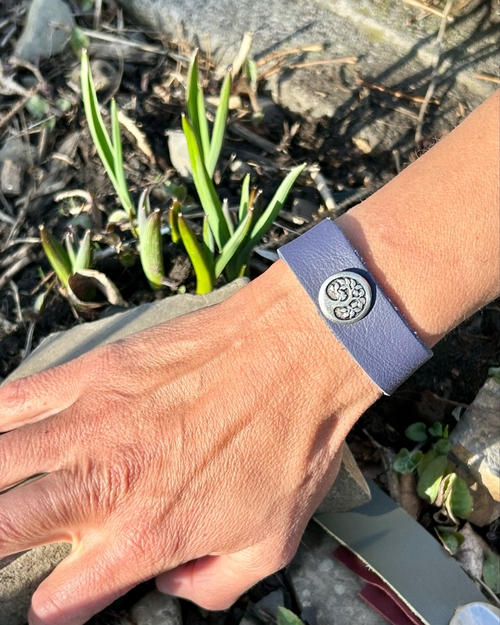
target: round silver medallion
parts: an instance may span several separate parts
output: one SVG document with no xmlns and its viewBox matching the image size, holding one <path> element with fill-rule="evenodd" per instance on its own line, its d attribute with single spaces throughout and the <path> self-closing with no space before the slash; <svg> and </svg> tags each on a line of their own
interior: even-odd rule
<svg viewBox="0 0 500 625">
<path fill-rule="evenodd" d="M 372 294 L 370 285 L 367 280 L 360 275 L 350 271 L 343 271 L 329 277 L 322 285 L 319 292 L 319 305 L 322 312 L 329 320 L 336 323 L 345 324 L 356 322 L 366 316 L 370 309 L 372 298 Z"/>
</svg>

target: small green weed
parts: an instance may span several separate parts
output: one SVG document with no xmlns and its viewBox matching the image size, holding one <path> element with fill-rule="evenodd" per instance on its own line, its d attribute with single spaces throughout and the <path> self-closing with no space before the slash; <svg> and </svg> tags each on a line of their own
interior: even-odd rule
<svg viewBox="0 0 500 625">
<path fill-rule="evenodd" d="M 284 607 L 280 606 L 277 610 L 277 625 L 303 625 L 303 621 L 292 612 Z"/>
<path fill-rule="evenodd" d="M 443 427 L 440 421 L 428 428 L 423 422 L 417 422 L 406 428 L 405 435 L 411 440 L 418 443 L 417 447 L 411 451 L 406 448 L 401 449 L 395 458 L 394 469 L 401 474 L 409 474 L 416 470 L 418 478 L 417 483 L 417 492 L 420 497 L 428 502 L 439 506 L 452 523 L 457 523 L 457 518 L 465 519 L 472 513 L 472 498 L 466 483 L 457 474 L 453 472 L 447 456 L 451 446 L 449 439 L 448 427 Z M 427 452 L 423 453 L 420 448 L 426 442 L 431 444 L 431 448 Z"/>
</svg>

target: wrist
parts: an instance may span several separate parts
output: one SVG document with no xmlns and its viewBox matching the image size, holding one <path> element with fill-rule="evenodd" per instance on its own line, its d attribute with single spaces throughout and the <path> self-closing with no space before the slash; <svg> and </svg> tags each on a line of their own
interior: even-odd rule
<svg viewBox="0 0 500 625">
<path fill-rule="evenodd" d="M 315 306 L 293 273 L 283 260 L 279 260 L 271 268 L 224 303 L 231 318 L 238 318 L 238 329 L 252 335 L 254 341 L 267 346 L 266 352 L 283 361 L 282 374 L 295 377 L 300 385 L 308 379 L 310 397 L 303 399 L 307 405 L 297 408 L 297 414 L 307 419 L 329 420 L 332 415 L 339 418 L 342 423 L 335 429 L 345 437 L 352 426 L 359 417 L 380 395 L 380 391 L 342 345 L 332 334 L 318 313 Z M 279 379 L 271 382 L 279 384 Z"/>
</svg>

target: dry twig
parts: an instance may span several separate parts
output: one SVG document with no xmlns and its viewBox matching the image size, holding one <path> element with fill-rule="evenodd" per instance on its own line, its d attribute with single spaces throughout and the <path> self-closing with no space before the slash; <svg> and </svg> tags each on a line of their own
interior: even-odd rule
<svg viewBox="0 0 500 625">
<path fill-rule="evenodd" d="M 257 67 L 261 67 L 272 61 L 288 56 L 305 52 L 320 52 L 323 50 L 323 46 L 320 44 L 315 44 L 311 45 L 308 45 L 291 48 L 271 53 L 263 57 L 259 58 L 256 62 Z"/>
<path fill-rule="evenodd" d="M 338 209 L 337 203 L 335 201 L 332 194 L 329 189 L 327 183 L 325 179 L 322 175 L 320 170 L 319 165 L 315 165 L 308 168 L 309 172 L 312 179 L 315 184 L 317 189 L 320 194 L 327 209 L 332 212 L 337 213 Z"/>
<path fill-rule="evenodd" d="M 444 12 L 440 10 L 421 2 L 418 0 L 402 0 L 402 2 L 408 5 L 415 7 L 442 18 L 444 17 Z M 454 20 L 453 16 L 449 15 L 445 17 L 449 23 L 452 23 Z"/>
<path fill-rule="evenodd" d="M 0 275 L 0 290 L 18 273 L 28 265 L 34 260 L 33 256 L 30 254 L 19 260 L 10 267 L 4 273 Z"/>
<path fill-rule="evenodd" d="M 477 73 L 473 73 L 472 76 L 477 79 L 482 81 L 491 82 L 495 84 L 500 84 L 500 78 L 497 76 L 483 74 Z"/>
<path fill-rule="evenodd" d="M 405 93 L 400 90 L 394 90 L 378 84 L 368 82 L 358 76 L 356 79 L 357 84 L 364 86 L 370 89 L 382 92 L 399 99 L 403 99 L 411 101 L 417 103 L 423 103 L 424 99 L 423 97 Z M 439 105 L 440 101 L 436 98 L 430 99 L 430 103 L 434 104 Z"/>
<path fill-rule="evenodd" d="M 420 108 L 415 134 L 415 143 L 420 143 L 422 136 L 422 130 L 425 114 L 434 92 L 438 76 L 438 72 L 441 59 L 441 48 L 447 24 L 447 18 L 452 9 L 454 0 L 447 0 L 436 41 L 436 57 L 434 62 L 430 80 L 424 100 Z"/>
<path fill-rule="evenodd" d="M 354 64 L 358 62 L 358 57 L 352 56 L 342 57 L 333 59 L 315 60 L 317 61 L 303 62 L 284 66 L 287 69 L 297 69 L 323 65 L 342 64 Z"/>
</svg>

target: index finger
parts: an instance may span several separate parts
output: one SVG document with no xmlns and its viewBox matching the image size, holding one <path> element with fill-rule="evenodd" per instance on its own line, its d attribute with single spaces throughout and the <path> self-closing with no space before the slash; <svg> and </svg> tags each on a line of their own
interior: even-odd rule
<svg viewBox="0 0 500 625">
<path fill-rule="evenodd" d="M 79 396 L 80 386 L 80 366 L 74 361 L 6 384 L 0 388 L 0 432 L 4 432 L 23 425 L 41 420 L 58 413 L 73 404 Z"/>
</svg>

